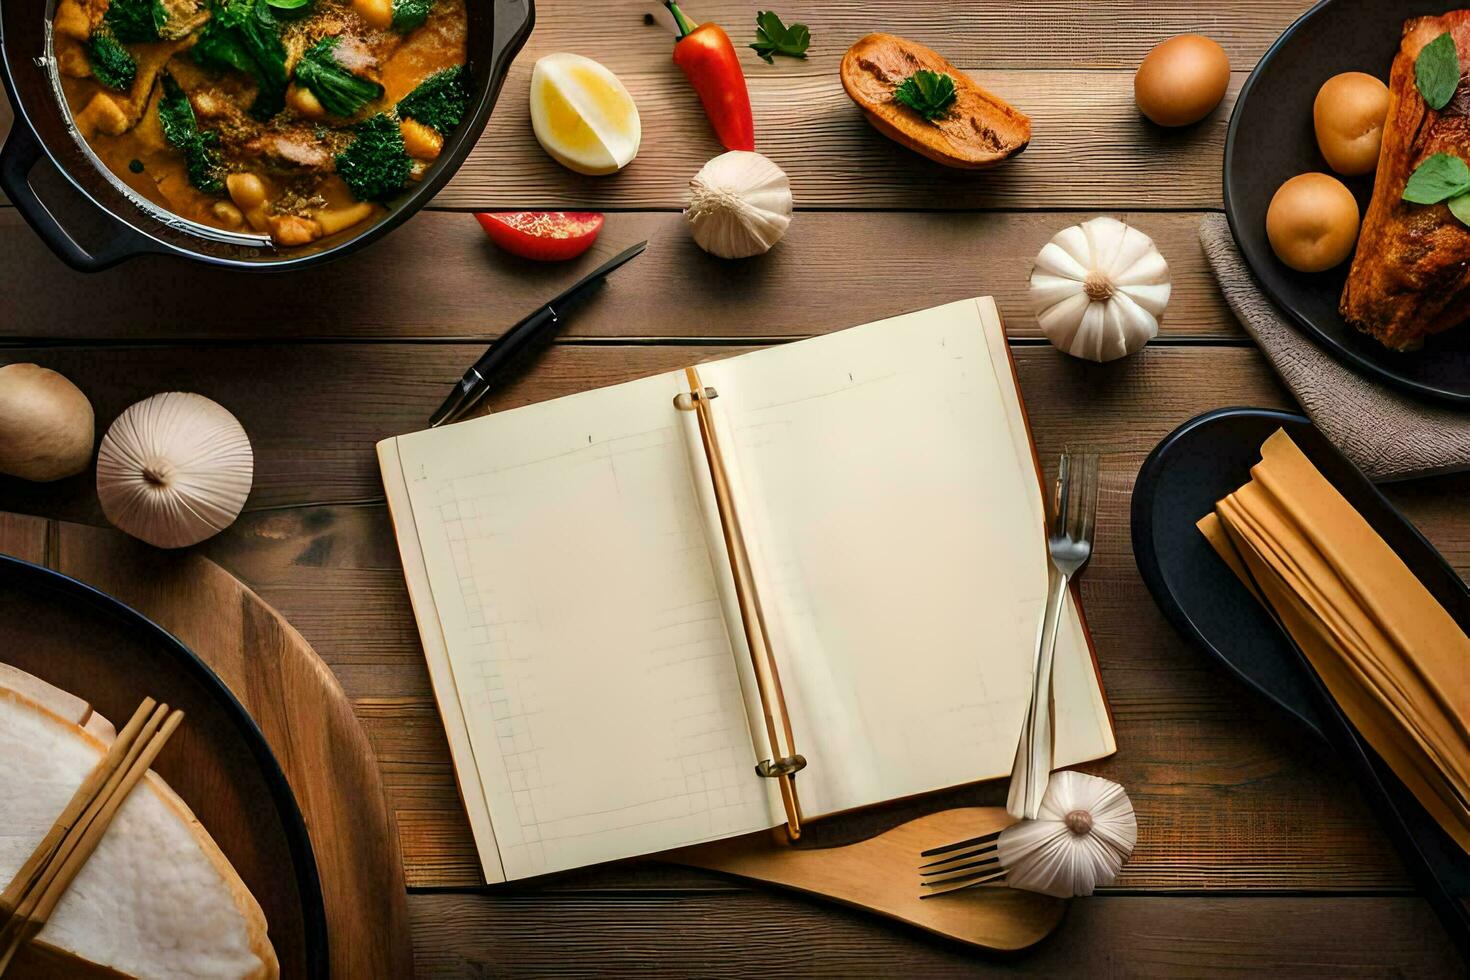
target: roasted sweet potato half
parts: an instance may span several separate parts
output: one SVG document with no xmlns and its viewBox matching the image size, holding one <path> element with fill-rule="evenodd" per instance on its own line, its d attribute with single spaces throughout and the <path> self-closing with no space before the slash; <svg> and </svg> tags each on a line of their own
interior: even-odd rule
<svg viewBox="0 0 1470 980">
<path fill-rule="evenodd" d="M 920 44 L 891 34 L 873 33 L 859 40 L 848 50 L 841 64 L 841 78 L 845 89 L 876 129 L 899 143 L 948 167 L 978 169 L 995 166 L 1025 149 L 1031 138 L 1030 118 L 976 84 L 936 52 Z M 905 79 L 921 69 L 949 75 L 955 80 L 956 97 L 945 114 L 931 121 L 894 100 L 894 92 Z"/>
</svg>

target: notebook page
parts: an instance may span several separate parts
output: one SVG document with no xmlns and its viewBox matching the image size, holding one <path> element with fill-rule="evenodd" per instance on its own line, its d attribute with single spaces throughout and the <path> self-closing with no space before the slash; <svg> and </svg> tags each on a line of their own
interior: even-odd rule
<svg viewBox="0 0 1470 980">
<path fill-rule="evenodd" d="M 455 765 L 475 765 L 507 880 L 665 849 L 772 826 L 766 788 L 751 766 L 754 757 L 739 680 L 721 613 L 689 460 L 672 398 L 684 380 L 682 373 L 664 375 L 401 438 L 396 441 L 423 559 L 473 757 Z"/>
<path fill-rule="evenodd" d="M 1027 445 L 1018 447 L 1008 392 L 996 373 L 982 308 L 1000 325 L 987 301 L 966 301 L 700 367 L 702 379 L 719 390 L 715 413 L 737 478 L 737 494 L 799 751 L 811 762 L 797 780 L 804 813 L 812 816 L 1009 773 L 1029 693 L 1036 639 L 1048 583 L 1039 488 Z M 1057 655 L 1059 765 L 1107 754 L 1113 749 L 1106 714 L 1080 624 L 1069 607 Z M 1065 711 L 1084 716 L 1061 723 Z"/>
</svg>

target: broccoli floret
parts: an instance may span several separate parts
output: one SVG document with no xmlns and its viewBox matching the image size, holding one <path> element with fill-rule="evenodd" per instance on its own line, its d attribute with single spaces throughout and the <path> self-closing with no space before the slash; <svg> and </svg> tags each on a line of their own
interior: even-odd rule
<svg viewBox="0 0 1470 980">
<path fill-rule="evenodd" d="M 114 90 L 125 91 L 130 89 L 136 76 L 137 66 L 130 52 L 106 29 L 94 30 L 86 44 L 86 53 L 94 77 L 103 85 Z"/>
<path fill-rule="evenodd" d="M 288 75 L 286 64 L 287 52 L 281 39 L 279 26 L 266 0 L 214 0 L 212 17 L 206 25 L 193 49 L 194 60 L 206 66 L 238 70 L 250 75 L 257 81 L 258 93 L 250 112 L 258 119 L 267 120 L 283 108 Z"/>
<path fill-rule="evenodd" d="M 351 73 L 338 62 L 334 52 L 340 42 L 338 37 L 327 37 L 305 52 L 295 69 L 296 79 L 313 93 L 326 111 L 333 115 L 344 117 L 353 115 L 370 102 L 382 97 L 385 91 L 382 85 Z"/>
<path fill-rule="evenodd" d="M 426 20 L 434 5 L 435 0 L 393 0 L 392 6 L 393 10 L 392 25 L 395 30 L 406 33 L 422 25 Z"/>
<path fill-rule="evenodd" d="M 184 152 L 188 179 L 193 186 L 206 193 L 216 194 L 224 190 L 218 135 L 215 131 L 201 131 L 191 103 L 187 95 L 170 75 L 164 74 L 162 78 L 163 91 L 158 103 L 159 120 L 166 140 Z"/>
<path fill-rule="evenodd" d="M 453 131 L 461 122 L 467 110 L 470 98 L 468 69 L 462 65 L 441 70 L 429 76 L 398 104 L 397 110 L 400 118 L 411 118 L 445 135 Z"/>
<path fill-rule="evenodd" d="M 346 183 L 355 197 L 360 200 L 381 200 L 401 190 L 408 182 L 411 172 L 411 165 L 397 121 L 387 114 L 378 113 L 354 127 L 355 137 L 352 143 L 335 158 L 337 172 Z"/>
<path fill-rule="evenodd" d="M 104 16 L 104 22 L 117 40 L 125 42 L 145 42 L 159 39 L 168 15 L 161 0 L 111 0 Z"/>
</svg>

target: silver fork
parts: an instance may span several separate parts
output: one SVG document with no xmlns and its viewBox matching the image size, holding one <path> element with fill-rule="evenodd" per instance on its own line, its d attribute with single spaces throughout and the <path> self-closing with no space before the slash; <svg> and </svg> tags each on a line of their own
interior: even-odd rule
<svg viewBox="0 0 1470 980">
<path fill-rule="evenodd" d="M 986 835 L 922 851 L 921 858 L 938 857 L 935 861 L 920 865 L 919 872 L 923 892 L 920 897 L 926 899 L 952 891 L 988 884 L 1001 884 L 1007 870 L 998 863 L 998 840 L 1001 830 Z"/>
<path fill-rule="evenodd" d="M 1052 692 L 1052 669 L 1056 642 L 1067 583 L 1090 559 L 1095 531 L 1100 461 L 1095 453 L 1066 453 L 1061 458 L 1047 543 L 1053 569 L 1035 662 L 1032 695 L 1018 745 L 1008 795 L 1007 810 L 1013 817 L 1035 819 L 1050 777 L 1053 751 Z"/>
</svg>

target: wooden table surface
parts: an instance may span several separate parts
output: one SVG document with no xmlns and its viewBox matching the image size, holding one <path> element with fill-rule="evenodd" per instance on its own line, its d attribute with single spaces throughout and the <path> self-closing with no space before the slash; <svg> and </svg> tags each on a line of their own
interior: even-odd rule
<svg viewBox="0 0 1470 980">
<path fill-rule="evenodd" d="M 101 428 L 133 401 L 163 389 L 197 390 L 233 410 L 252 437 L 258 469 L 246 514 L 203 550 L 254 587 L 302 632 L 337 673 L 375 745 L 402 840 L 420 973 L 481 976 L 571 973 L 937 975 L 995 968 L 1014 973 L 1124 975 L 1215 972 L 1442 975 L 1459 969 L 1445 940 L 1337 764 L 1173 634 L 1147 595 L 1129 550 L 1128 503 L 1137 468 L 1156 441 L 1185 419 L 1216 406 L 1293 404 L 1222 303 L 1196 240 L 1201 215 L 1220 208 L 1221 153 L 1233 95 L 1266 47 L 1308 5 L 1307 0 L 1030 0 L 1026 3 L 786 0 L 779 13 L 812 26 L 811 57 L 767 66 L 744 50 L 760 147 L 790 173 L 799 211 L 787 240 L 763 259 L 724 264 L 692 245 L 678 216 L 689 177 L 719 149 L 670 56 L 666 21 L 643 22 L 656 4 L 623 0 L 541 0 L 536 31 L 512 71 L 485 137 L 433 206 L 360 256 L 292 277 L 226 275 L 177 261 L 148 258 L 96 276 L 71 273 L 43 247 L 12 208 L 0 206 L 0 361 L 35 361 L 66 373 L 93 399 Z M 416 634 L 372 450 L 376 440 L 417 428 L 488 339 L 610 253 L 647 237 L 649 254 L 618 274 L 547 355 L 490 403 L 499 410 L 974 295 L 994 294 L 1007 318 L 1041 457 L 1053 461 L 1065 445 L 1104 452 L 1100 547 L 1081 584 L 1117 726 L 1118 755 L 1090 768 L 1125 784 L 1138 811 L 1140 846 L 1114 889 L 1074 904 L 1057 936 L 1029 955 L 1000 965 L 849 911 L 646 862 L 577 873 L 543 886 L 484 891 Z M 953 173 L 906 152 L 869 129 L 840 88 L 836 65 L 852 40 L 879 28 L 923 40 L 1033 116 L 1036 137 L 1027 153 L 994 173 Z M 1029 260 L 1059 227 L 1100 212 L 1124 217 L 1153 236 L 1173 267 L 1175 293 L 1161 336 L 1140 354 L 1106 367 L 1070 360 L 1042 341 L 1024 300 Z M 620 74 L 638 101 L 645 129 L 640 157 L 613 178 L 581 178 L 556 166 L 533 142 L 525 102 L 534 59 L 562 49 L 595 57 Z M 1199 30 L 1222 42 L 1235 70 L 1226 103 L 1202 124 L 1178 133 L 1150 128 L 1131 104 L 1131 70 L 1158 39 Z M 465 211 L 576 206 L 610 212 L 596 252 L 570 265 L 532 266 L 494 251 Z M 1470 566 L 1470 476 L 1397 484 L 1386 491 L 1462 573 Z M 0 479 L 0 508 L 102 524 L 91 473 L 47 487 Z M 690 0 L 691 13 L 748 40 L 757 5 L 727 0 Z"/>
</svg>

